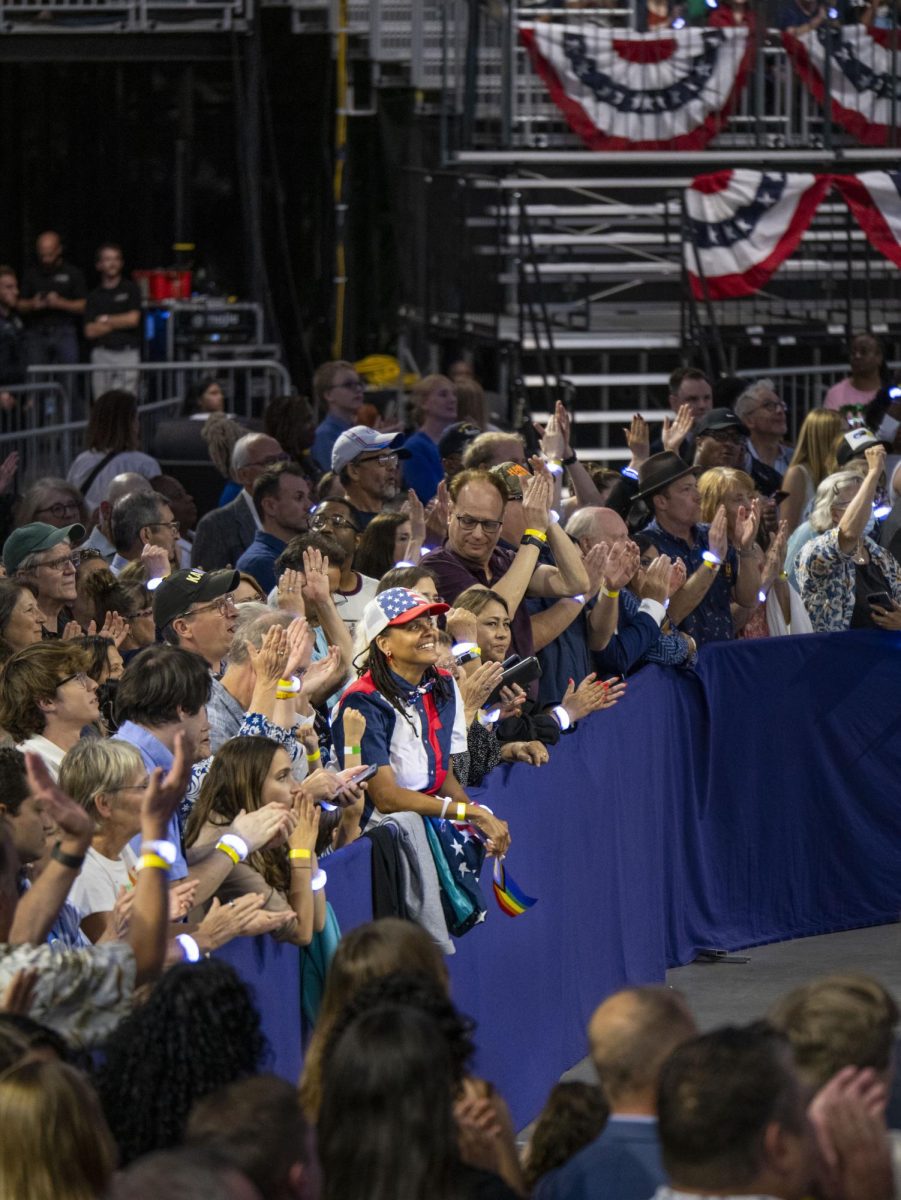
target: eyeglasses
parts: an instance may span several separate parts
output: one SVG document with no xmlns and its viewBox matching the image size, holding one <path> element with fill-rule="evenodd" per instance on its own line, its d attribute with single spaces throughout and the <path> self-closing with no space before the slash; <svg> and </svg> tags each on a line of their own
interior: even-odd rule
<svg viewBox="0 0 901 1200">
<path fill-rule="evenodd" d="M 56 518 L 60 519 L 73 514 L 77 516 L 79 512 L 79 507 L 77 503 L 73 501 L 67 502 L 58 502 L 46 507 L 35 510 L 35 515 L 42 513 L 49 513 Z"/>
<path fill-rule="evenodd" d="M 180 522 L 176 520 L 165 522 L 152 522 L 147 524 L 146 528 L 169 528 L 173 533 L 178 534 L 180 529 Z"/>
<path fill-rule="evenodd" d="M 781 410 L 783 411 L 787 411 L 787 406 L 782 400 L 767 400 L 758 405 L 754 411 L 758 411 L 762 409 L 773 412 Z"/>
<path fill-rule="evenodd" d="M 477 526 L 481 526 L 487 535 L 492 535 L 498 532 L 501 528 L 502 522 L 498 520 L 486 519 L 481 519 L 465 514 L 460 514 L 454 513 L 453 515 L 460 524 L 463 529 L 467 531 L 473 531 Z"/>
<path fill-rule="evenodd" d="M 99 560 L 104 558 L 102 551 L 92 548 L 76 550 L 73 555 L 77 560 L 79 564 L 89 561 Z"/>
<path fill-rule="evenodd" d="M 69 682 L 76 681 L 86 690 L 88 690 L 90 683 L 93 682 L 87 674 L 83 672 L 79 672 L 68 676 L 59 681 L 56 686 L 60 688 Z"/>
<path fill-rule="evenodd" d="M 399 460 L 397 453 L 384 453 L 382 454 L 374 455 L 367 457 L 361 457 L 356 460 L 356 465 L 360 465 L 368 463 L 377 463 L 383 467 L 392 466 L 396 466 Z"/>
<path fill-rule="evenodd" d="M 742 445 L 745 439 L 741 434 L 735 431 L 721 430 L 717 431 L 708 431 L 701 436 L 709 437 L 713 440 L 721 444 L 730 444 L 738 446 Z"/>
<path fill-rule="evenodd" d="M 151 617 L 153 612 L 152 608 L 144 608 L 146 609 L 139 610 L 126 617 L 127 621 L 132 622 L 141 619 L 145 619 Z"/>
<path fill-rule="evenodd" d="M 310 528 L 314 530 L 329 526 L 336 529 L 348 528 L 356 532 L 357 528 L 353 521 L 337 514 L 317 514 L 312 517 L 310 521 Z"/>
<path fill-rule="evenodd" d="M 230 610 L 236 611 L 236 607 L 233 593 L 229 593 L 211 602 L 192 609 L 185 613 L 180 615 L 186 618 L 195 616 L 205 611 L 216 609 L 223 616 L 228 614 Z"/>
<path fill-rule="evenodd" d="M 78 567 L 79 559 L 77 555 L 70 554 L 35 565 L 55 571 L 63 571 L 68 565 L 74 569 Z"/>
</svg>

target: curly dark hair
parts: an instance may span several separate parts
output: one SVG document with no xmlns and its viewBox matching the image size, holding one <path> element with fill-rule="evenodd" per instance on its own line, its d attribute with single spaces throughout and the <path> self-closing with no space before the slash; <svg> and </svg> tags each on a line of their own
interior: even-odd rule
<svg viewBox="0 0 901 1200">
<path fill-rule="evenodd" d="M 609 1107 L 600 1086 L 578 1081 L 564 1081 L 553 1087 L 533 1130 L 526 1169 L 526 1182 L 531 1193 L 540 1179 L 550 1171 L 563 1165 L 598 1136 L 606 1124 L 609 1114 Z"/>
<path fill-rule="evenodd" d="M 181 1141 L 190 1111 L 195 1101 L 236 1080 L 257 1074 L 269 1051 L 249 989 L 229 964 L 212 958 L 195 964 L 179 964 L 167 972 L 156 986 L 147 1001 L 117 1027 L 106 1046 L 106 1057 L 96 1076 L 97 1090 L 124 1165 L 154 1150 L 172 1147 Z"/>
</svg>

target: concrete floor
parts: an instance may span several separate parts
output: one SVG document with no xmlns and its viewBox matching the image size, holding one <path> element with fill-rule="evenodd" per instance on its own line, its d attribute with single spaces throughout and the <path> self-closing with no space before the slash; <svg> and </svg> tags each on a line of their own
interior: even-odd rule
<svg viewBox="0 0 901 1200">
<path fill-rule="evenodd" d="M 892 924 L 757 947 L 744 952 L 749 962 L 697 962 L 667 972 L 667 984 L 684 992 L 702 1031 L 727 1023 L 744 1023 L 762 1016 L 777 997 L 811 978 L 841 972 L 858 972 L 873 975 L 901 1001 L 901 924 Z M 590 1061 L 586 1059 L 564 1074 L 563 1079 L 595 1080 Z"/>
</svg>

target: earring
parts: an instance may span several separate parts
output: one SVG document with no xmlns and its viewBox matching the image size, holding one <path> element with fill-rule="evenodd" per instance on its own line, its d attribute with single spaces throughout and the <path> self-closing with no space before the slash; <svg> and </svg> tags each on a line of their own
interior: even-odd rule
<svg viewBox="0 0 901 1200">
<path fill-rule="evenodd" d="M 393 655 L 392 655 L 392 651 L 388 650 L 384 653 L 387 659 L 391 659 Z"/>
</svg>

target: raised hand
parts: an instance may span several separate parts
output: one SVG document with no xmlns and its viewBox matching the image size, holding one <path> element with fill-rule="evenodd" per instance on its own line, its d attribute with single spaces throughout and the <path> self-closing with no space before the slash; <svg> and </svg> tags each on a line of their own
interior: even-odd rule
<svg viewBox="0 0 901 1200">
<path fill-rule="evenodd" d="M 626 683 L 613 684 L 597 680 L 596 673 L 591 673 L 583 679 L 577 687 L 570 681 L 561 702 L 572 722 L 578 721 L 593 712 L 614 705 L 625 692 Z"/>
<path fill-rule="evenodd" d="M 456 643 L 477 643 L 477 619 L 475 614 L 466 609 L 452 608 L 445 614 L 445 622 L 447 631 Z"/>
<path fill-rule="evenodd" d="M 562 401 L 558 399 L 555 404 L 554 415 L 557 428 L 563 438 L 563 457 L 569 457 L 571 453 L 571 440 L 572 418 L 571 414 Z"/>
<path fill-rule="evenodd" d="M 287 567 L 281 575 L 278 582 L 277 601 L 279 610 L 295 613 L 303 613 L 304 607 L 301 592 L 302 592 L 303 576 L 301 572 Z"/>
<path fill-rule="evenodd" d="M 411 527 L 411 536 L 409 545 L 415 548 L 415 553 L 411 555 L 411 560 L 415 561 L 426 535 L 426 525 L 425 510 L 414 489 L 408 489 L 407 498 L 401 506 L 400 511 L 409 518 Z"/>
<path fill-rule="evenodd" d="M 666 555 L 660 554 L 649 566 L 644 573 L 641 590 L 642 597 L 655 600 L 662 603 L 670 596 L 670 584 L 673 567 L 673 563 Z"/>
<path fill-rule="evenodd" d="M 66 623 L 63 629 L 61 636 L 61 641 L 73 640 L 82 637 L 84 633 L 83 629 L 77 621 L 73 620 Z"/>
<path fill-rule="evenodd" d="M 778 529 L 771 540 L 765 556 L 762 574 L 761 586 L 766 589 L 778 578 L 784 567 L 788 536 L 788 522 L 784 520 L 779 523 Z"/>
<path fill-rule="evenodd" d="M 129 623 L 116 611 L 106 611 L 104 623 L 99 632 L 98 636 L 112 640 L 115 646 L 119 648 L 128 636 L 130 629 Z"/>
<path fill-rule="evenodd" d="M 887 453 L 885 447 L 881 444 L 866 448 L 865 456 L 869 473 L 877 476 L 881 475 L 885 467 L 886 457 Z"/>
<path fill-rule="evenodd" d="M 255 673 L 257 682 L 275 688 L 279 680 L 284 677 L 288 659 L 288 630 L 279 625 L 273 625 L 266 631 L 259 649 L 253 646 L 249 641 L 246 645 L 247 653 Z"/>
<path fill-rule="evenodd" d="M 366 717 L 358 710 L 349 706 L 345 706 L 341 717 L 344 735 L 345 753 L 350 746 L 359 747 L 366 728 Z"/>
<path fill-rule="evenodd" d="M 319 549 L 311 548 L 303 551 L 304 575 L 305 581 L 301 587 L 302 597 L 315 605 L 327 602 L 330 596 L 328 573 L 329 562 L 327 556 L 323 556 Z"/>
<path fill-rule="evenodd" d="M 589 548 L 582 560 L 589 579 L 589 586 L 586 592 L 586 599 L 590 599 L 597 595 L 604 582 L 610 547 L 609 543 L 599 542 Z"/>
<path fill-rule="evenodd" d="M 553 491 L 553 481 L 551 475 L 543 469 L 524 481 L 522 505 L 526 528 L 536 529 L 542 532 L 546 531 L 550 522 L 550 513 Z"/>
<path fill-rule="evenodd" d="M 273 802 L 251 812 L 241 810 L 232 822 L 230 831 L 241 837 L 247 845 L 249 853 L 283 843 L 294 829 L 295 819 L 292 811 L 284 806 Z"/>
<path fill-rule="evenodd" d="M 761 519 L 761 509 L 759 500 L 755 497 L 750 507 L 739 506 L 735 526 L 735 534 L 736 544 L 740 550 L 747 550 L 754 543 Z"/>
<path fill-rule="evenodd" d="M 438 485 L 435 497 L 426 506 L 424 513 L 427 528 L 429 532 L 436 541 L 442 542 L 446 536 L 450 512 L 450 501 L 445 480 L 441 479 Z"/>
<path fill-rule="evenodd" d="M 319 660 L 312 662 L 302 678 L 301 695 L 305 699 L 309 699 L 313 695 L 340 669 L 341 657 L 339 648 L 335 646 L 329 646 L 326 656 Z"/>
<path fill-rule="evenodd" d="M 168 554 L 165 548 L 148 543 L 143 546 L 141 561 L 145 571 L 145 575 L 148 580 L 165 578 L 169 575 L 171 567 Z"/>
<path fill-rule="evenodd" d="M 303 789 L 298 789 L 295 799 L 294 808 L 294 813 L 296 824 L 288 840 L 289 848 L 298 849 L 304 848 L 314 851 L 318 835 L 321 810 L 315 805 L 311 796 Z"/>
<path fill-rule="evenodd" d="M 0 493 L 4 493 L 8 491 L 11 486 L 19 465 L 19 452 L 13 451 L 0 462 Z"/>
<path fill-rule="evenodd" d="M 287 662 L 285 668 L 285 677 L 289 678 L 294 675 L 303 673 L 310 665 L 314 643 L 314 636 L 305 617 L 299 616 L 287 627 Z"/>
<path fill-rule="evenodd" d="M 463 700 L 466 713 L 474 712 L 483 707 L 487 699 L 499 684 L 503 673 L 503 664 L 487 661 L 479 664 L 471 674 L 462 676 L 458 683 Z"/>
<path fill-rule="evenodd" d="M 617 591 L 628 584 L 640 567 L 640 553 L 636 545 L 629 540 L 625 540 L 611 544 L 604 572 L 604 585 L 608 590 Z"/>
<path fill-rule="evenodd" d="M 725 558 L 728 546 L 727 520 L 725 506 L 720 505 L 715 514 L 714 518 L 709 527 L 708 534 L 708 539 L 710 550 L 722 562 Z"/>
<path fill-rule="evenodd" d="M 885 1086 L 873 1070 L 847 1067 L 837 1073 L 815 1096 L 807 1111 L 819 1151 L 819 1193 L 831 1200 L 889 1200 L 893 1195 L 892 1163 L 884 1113 L 886 1098 Z"/>
<path fill-rule="evenodd" d="M 674 420 L 667 418 L 663 422 L 662 442 L 664 449 L 671 452 L 677 452 L 682 443 L 693 428 L 694 418 L 690 404 L 682 404 L 679 409 Z"/>
<path fill-rule="evenodd" d="M 179 731 L 175 736 L 173 748 L 173 761 L 168 773 L 163 777 L 162 769 L 158 768 L 151 773 L 149 785 L 143 795 L 141 806 L 141 832 L 146 841 L 164 837 L 170 820 L 187 789 L 191 772 L 191 763 L 185 749 L 185 734 Z"/>
<path fill-rule="evenodd" d="M 685 584 L 687 577 L 687 569 L 683 560 L 678 557 L 672 560 L 668 595 L 671 597 Z"/>
<path fill-rule="evenodd" d="M 556 415 L 552 414 L 543 430 L 537 424 L 535 427 L 539 434 L 539 442 L 542 453 L 546 460 L 559 461 L 565 456 L 565 440 L 557 422 Z"/>
<path fill-rule="evenodd" d="M 650 454 L 650 433 L 648 424 L 639 413 L 632 416 L 631 426 L 623 430 L 631 456 L 631 465 L 636 468 L 646 461 Z"/>
</svg>

